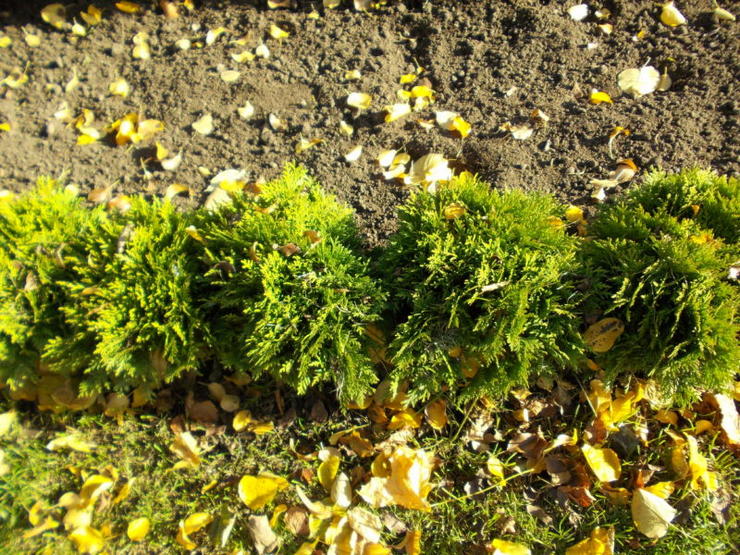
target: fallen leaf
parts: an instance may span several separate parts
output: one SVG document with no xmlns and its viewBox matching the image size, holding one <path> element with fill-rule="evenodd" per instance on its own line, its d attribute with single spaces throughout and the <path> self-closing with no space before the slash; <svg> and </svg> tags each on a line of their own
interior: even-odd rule
<svg viewBox="0 0 740 555">
<path fill-rule="evenodd" d="M 344 155 L 345 161 L 351 163 L 356 162 L 360 157 L 362 153 L 363 149 L 362 145 L 357 145 Z"/>
<path fill-rule="evenodd" d="M 498 539 L 494 539 L 490 545 L 490 549 L 493 555 L 531 555 L 531 550 L 526 546 L 522 544 Z"/>
<path fill-rule="evenodd" d="M 734 400 L 727 395 L 721 394 L 710 395 L 710 397 L 718 407 L 721 415 L 721 421 L 720 425 L 723 432 L 725 440 L 729 445 L 734 446 L 740 445 L 740 421 Z"/>
<path fill-rule="evenodd" d="M 173 443 L 170 447 L 170 451 L 179 456 L 182 460 L 175 465 L 175 469 L 191 466 L 192 467 L 198 467 L 200 464 L 200 451 L 198 447 L 196 439 L 188 432 L 180 432 L 175 435 Z"/>
<path fill-rule="evenodd" d="M 256 476 L 245 475 L 241 479 L 238 486 L 238 494 L 240 499 L 252 510 L 257 510 L 272 502 L 278 491 L 282 490 L 288 487 L 288 483 L 285 479 L 269 474 L 262 473 Z"/>
<path fill-rule="evenodd" d="M 46 444 L 46 449 L 50 451 L 59 451 L 65 449 L 73 450 L 84 453 L 92 453 L 97 446 L 94 442 L 90 442 L 84 439 L 78 434 L 68 434 L 56 438 Z M 0 434 L 1 437 L 4 434 Z"/>
<path fill-rule="evenodd" d="M 56 3 L 45 6 L 41 11 L 41 16 L 44 22 L 49 24 L 58 30 L 62 30 L 67 24 L 65 20 L 66 12 L 64 5 L 57 3 Z"/>
<path fill-rule="evenodd" d="M 596 90 L 598 89 L 592 89 L 591 93 L 589 97 L 589 103 L 597 105 L 603 103 L 613 104 L 613 101 L 608 93 L 601 91 Z"/>
<path fill-rule="evenodd" d="M 275 534 L 271 527 L 266 515 L 252 515 L 247 520 L 247 528 L 252 538 L 254 547 L 258 554 L 262 554 L 266 552 L 275 552 L 278 548 L 280 543 L 279 539 Z"/>
<path fill-rule="evenodd" d="M 206 113 L 197 120 L 191 124 L 191 127 L 198 133 L 205 136 L 209 135 L 213 132 L 214 128 L 213 119 L 212 114 Z"/>
<path fill-rule="evenodd" d="M 246 101 L 243 107 L 237 107 L 237 111 L 240 117 L 245 120 L 248 120 L 252 118 L 255 112 L 254 106 L 248 101 Z"/>
<path fill-rule="evenodd" d="M 100 531 L 90 526 L 84 526 L 76 529 L 69 534 L 69 539 L 74 542 L 79 554 L 80 553 L 87 553 L 93 555 L 101 551 L 105 545 L 105 541 Z"/>
<path fill-rule="evenodd" d="M 447 424 L 448 420 L 446 411 L 447 407 L 446 401 L 442 399 L 438 399 L 428 404 L 424 411 L 428 422 L 435 430 L 442 430 Z"/>
<path fill-rule="evenodd" d="M 618 76 L 618 84 L 621 90 L 632 95 L 636 98 L 651 93 L 655 91 L 660 81 L 660 74 L 653 66 L 644 66 L 640 68 L 632 68 L 622 71 Z"/>
<path fill-rule="evenodd" d="M 688 22 L 683 15 L 676 7 L 674 1 L 670 1 L 662 5 L 660 17 L 661 22 L 668 26 L 673 27 L 684 25 Z"/>
<path fill-rule="evenodd" d="M 319 466 L 317 473 L 319 481 L 326 491 L 330 492 L 339 468 L 341 458 L 335 455 L 328 455 Z"/>
<path fill-rule="evenodd" d="M 142 541 L 146 536 L 150 529 L 150 520 L 145 517 L 141 517 L 134 520 L 129 523 L 127 529 L 127 535 L 130 540 L 136 542 Z"/>
<path fill-rule="evenodd" d="M 277 25 L 271 24 L 269 29 L 269 33 L 272 38 L 277 40 L 281 40 L 286 38 L 290 36 L 290 33 L 284 30 Z"/>
<path fill-rule="evenodd" d="M 406 103 L 396 103 L 398 104 L 388 105 L 384 107 L 384 111 L 386 111 L 385 122 L 388 123 L 393 122 L 405 116 L 409 115 L 413 111 L 410 105 Z"/>
<path fill-rule="evenodd" d="M 668 527 L 676 515 L 676 510 L 663 499 L 660 497 L 643 489 L 639 488 L 633 492 L 632 504 L 631 507 L 633 520 L 637 529 L 649 538 L 656 539 L 662 537 L 667 533 Z"/>
<path fill-rule="evenodd" d="M 348 95 L 346 101 L 347 105 L 354 108 L 358 110 L 365 110 L 370 108 L 372 101 L 372 96 L 366 93 L 358 92 L 353 92 Z"/>
<path fill-rule="evenodd" d="M 582 21 L 588 17 L 589 13 L 589 8 L 587 4 L 577 4 L 567 9 L 568 14 L 574 21 L 578 22 Z"/>
<path fill-rule="evenodd" d="M 429 482 L 435 459 L 433 455 L 421 449 L 414 450 L 408 447 L 403 446 L 395 449 L 387 458 L 390 474 L 385 477 L 374 477 L 358 491 L 360 495 L 370 506 L 381 507 L 397 504 L 410 509 L 430 511 L 430 506 L 426 498 L 433 486 Z"/>
<path fill-rule="evenodd" d="M 588 444 L 583 444 L 581 450 L 589 466 L 597 478 L 602 482 L 612 482 L 618 480 L 621 475 L 621 465 L 618 456 L 612 449 L 606 448 L 597 448 L 593 447 Z"/>
<path fill-rule="evenodd" d="M 134 14 L 139 13 L 142 9 L 140 5 L 134 2 L 126 1 L 116 2 L 115 6 L 118 10 L 124 13 L 130 14 Z"/>
<path fill-rule="evenodd" d="M 590 537 L 585 539 L 578 543 L 566 549 L 565 555 L 613 555 L 614 551 L 615 531 L 613 527 L 602 528 L 597 526 L 591 532 Z"/>
<path fill-rule="evenodd" d="M 617 339 L 624 332 L 624 325 L 619 319 L 610 317 L 601 320 L 593 324 L 584 332 L 583 337 L 584 342 L 594 353 L 603 353 L 609 351 L 613 346 Z"/>
</svg>

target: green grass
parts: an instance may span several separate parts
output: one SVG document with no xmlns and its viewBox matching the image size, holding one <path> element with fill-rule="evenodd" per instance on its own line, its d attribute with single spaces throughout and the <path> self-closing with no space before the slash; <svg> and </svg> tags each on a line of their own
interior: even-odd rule
<svg viewBox="0 0 740 555">
<path fill-rule="evenodd" d="M 288 445 L 308 454 L 328 445 L 330 434 L 358 425 L 371 424 L 363 410 L 337 414 L 321 425 L 306 418 L 304 409 L 290 426 L 259 437 L 246 433 L 236 434 L 230 427 L 192 432 L 210 449 L 202 455 L 202 464 L 198 469 L 172 471 L 177 458 L 168 450 L 173 438 L 171 415 L 138 414 L 125 416 L 120 424 L 103 415 L 19 412 L 20 425 L 13 434 L 0 440 L 10 472 L 0 478 L 0 551 L 74 553 L 74 547 L 61 528 L 24 541 L 21 534 L 31 528 L 27 512 L 37 500 L 52 506 L 66 491 L 79 491 L 83 479 L 70 471 L 98 472 L 112 464 L 121 475 L 117 483 L 103 498 L 106 508 L 95 511 L 94 528 L 110 522 L 114 534 L 105 547 L 112 553 L 182 552 L 175 540 L 178 521 L 201 510 L 226 520 L 233 515 L 238 519 L 225 548 L 218 547 L 217 539 L 208 535 L 216 526 L 193 535 L 204 553 L 228 553 L 237 548 L 250 552 L 252 542 L 244 524 L 251 511 L 238 499 L 237 484 L 242 475 L 270 471 L 302 486 L 312 500 L 322 499 L 326 494 L 315 481 L 307 485 L 300 477 L 302 468 L 318 469 L 318 461 L 304 461 L 295 456 Z M 535 553 L 559 553 L 584 538 L 597 526 L 615 526 L 617 553 L 684 553 L 690 544 L 692 553 L 732 553 L 738 544 L 739 503 L 731 503 L 728 522 L 720 526 L 710 508 L 712 495 L 679 487 L 668 500 L 679 510 L 678 522 L 661 540 L 653 541 L 635 531 L 629 507 L 614 506 L 602 493 L 592 476 L 594 502 L 588 509 L 559 502 L 547 473 L 510 478 L 503 486 L 493 486 L 485 469 L 490 452 L 474 452 L 463 439 L 470 423 L 463 412 L 454 412 L 444 433 L 426 429 L 408 444 L 434 452 L 441 462 L 432 479 L 438 486 L 430 493 L 431 513 L 398 508 L 370 509 L 382 516 L 393 515 L 409 527 L 422 530 L 422 553 L 482 553 L 495 537 L 524 544 Z M 629 482 L 638 468 L 663 468 L 671 439 L 651 421 L 651 443 L 621 461 L 623 478 L 618 485 L 630 488 Z M 720 483 L 734 496 L 740 464 L 714 437 L 703 435 L 700 449 L 708 458 L 710 467 L 720 475 Z M 507 477 L 515 473 L 514 465 L 523 458 L 505 451 L 507 442 L 517 432 L 509 405 L 494 413 L 491 431 L 504 435 L 490 449 L 505 463 Z M 546 439 L 586 426 L 592 417 L 587 406 L 578 402 L 576 411 L 567 418 L 539 421 Z M 74 430 L 99 446 L 91 453 L 45 451 L 48 440 Z M 152 529 L 143 543 L 134 544 L 124 535 L 128 522 L 139 517 L 150 517 Z M 307 538 L 292 535 L 281 520 L 274 530 L 283 541 L 282 553 L 293 553 Z M 292 486 L 278 495 L 272 504 L 254 513 L 271 515 L 276 504 L 301 505 Z M 340 470 L 349 474 L 359 465 L 368 470 L 371 460 L 345 454 Z M 125 481 L 134 478 L 130 496 L 117 506 L 108 503 Z M 547 526 L 527 511 L 527 505 L 538 505 L 553 521 Z M 276 415 L 258 414 L 268 398 L 255 398 L 249 407 L 256 416 L 277 420 Z M 658 469 L 650 483 L 670 478 L 670 471 Z M 384 531 L 383 542 L 398 543 L 403 536 Z M 371 436 L 375 444 L 389 435 L 380 431 Z M 217 486 L 202 494 L 202 487 L 216 480 Z M 578 448 L 570 448 L 569 456 L 577 460 Z M 501 531 L 513 521 L 514 533 Z M 479 488 L 482 493 L 471 493 L 470 486 Z"/>
</svg>

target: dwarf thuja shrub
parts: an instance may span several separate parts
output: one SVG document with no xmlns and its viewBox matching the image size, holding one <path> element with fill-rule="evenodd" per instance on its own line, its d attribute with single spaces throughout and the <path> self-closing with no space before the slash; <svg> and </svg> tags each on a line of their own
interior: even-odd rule
<svg viewBox="0 0 740 555">
<path fill-rule="evenodd" d="M 574 309 L 576 298 L 570 275 L 574 269 L 575 239 L 565 233 L 560 217 L 564 209 L 550 196 L 511 191 L 491 191 L 486 183 L 466 174 L 441 187 L 436 194 L 418 191 L 400 210 L 399 230 L 392 238 L 379 266 L 386 272 L 387 289 L 391 292 L 390 307 L 400 321 L 389 349 L 395 366 L 391 374 L 394 385 L 409 381 L 411 399 L 425 399 L 447 388 L 455 389 L 462 399 L 486 395 L 501 396 L 513 387 L 526 385 L 531 376 L 560 370 L 571 365 L 582 351 Z"/>
<path fill-rule="evenodd" d="M 203 309 L 213 323 L 214 349 L 220 362 L 231 369 L 256 375 L 268 373 L 303 393 L 308 387 L 324 382 L 334 383 L 342 400 L 356 400 L 368 393 L 376 378 L 367 350 L 366 326 L 377 320 L 384 295 L 377 283 L 368 275 L 367 264 L 357 253 L 358 239 L 351 210 L 324 193 L 302 168 L 289 166 L 280 179 L 261 186 L 259 191 L 240 193 L 213 212 L 203 212 L 198 215 L 197 229 L 203 239 L 203 257 L 207 265 L 208 292 L 203 296 Z"/>
<path fill-rule="evenodd" d="M 584 304 L 587 314 L 619 318 L 626 327 L 610 351 L 594 355 L 609 377 L 632 376 L 656 379 L 666 394 L 686 403 L 700 389 L 721 389 L 727 387 L 740 367 L 740 349 L 738 345 L 738 288 L 727 280 L 728 269 L 738 251 L 738 183 L 705 171 L 689 170 L 673 176 L 658 172 L 648 175 L 645 181 L 613 205 L 603 208 L 589 227 L 591 239 L 583 243 L 580 256 L 589 287 Z"/>
<path fill-rule="evenodd" d="M 166 383 L 184 372 L 197 370 L 207 339 L 207 329 L 194 298 L 197 281 L 202 273 L 198 261 L 198 242 L 188 234 L 189 216 L 177 212 L 169 202 L 133 198 L 129 211 L 104 214 L 97 225 L 78 237 L 80 244 L 79 255 L 66 261 L 74 273 L 60 285 L 64 289 L 63 303 L 59 308 L 64 320 L 66 332 L 50 340 L 44 350 L 44 358 L 52 370 L 67 375 L 81 377 L 80 392 L 85 394 L 110 389 L 126 390 L 133 387 Z"/>
<path fill-rule="evenodd" d="M 66 334 L 67 328 L 58 308 L 63 304 L 64 294 L 60 282 L 72 276 L 67 258 L 75 252 L 78 239 L 94 222 L 96 216 L 87 211 L 75 193 L 61 187 L 51 179 L 42 178 L 34 188 L 16 198 L 0 201 L 0 377 L 13 387 L 20 388 L 36 381 L 40 360 L 40 356 L 49 340 L 58 335 Z"/>
</svg>

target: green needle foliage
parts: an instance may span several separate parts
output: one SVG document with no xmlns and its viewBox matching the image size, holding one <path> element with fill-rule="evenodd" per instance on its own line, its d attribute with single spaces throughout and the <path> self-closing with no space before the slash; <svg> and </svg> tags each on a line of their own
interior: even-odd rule
<svg viewBox="0 0 740 555">
<path fill-rule="evenodd" d="M 576 296 L 570 275 L 573 270 L 576 250 L 575 239 L 565 233 L 558 217 L 564 209 L 549 196 L 512 191 L 492 192 L 487 184 L 465 174 L 435 193 L 417 192 L 400 210 L 399 231 L 393 236 L 379 266 L 386 271 L 387 288 L 392 294 L 390 305 L 400 323 L 389 349 L 395 366 L 390 377 L 396 387 L 408 380 L 411 400 L 426 399 L 449 387 L 462 397 L 501 396 L 513 387 L 526 385 L 531 377 L 572 366 L 582 350 L 575 313 Z M 468 384 L 464 377 L 478 371 Z"/>
<path fill-rule="evenodd" d="M 60 308 L 68 332 L 57 336 L 47 344 L 43 355 L 53 371 L 70 376 L 83 376 L 79 391 L 84 394 L 110 389 L 124 390 L 143 385 L 152 386 L 168 382 L 184 372 L 197 370 L 207 338 L 207 328 L 194 300 L 194 293 L 201 270 L 197 258 L 198 244 L 187 232 L 189 217 L 177 212 L 170 203 L 133 198 L 130 209 L 123 213 L 102 214 L 97 225 L 78 237 L 80 255 L 67 261 L 74 274 L 60 285 L 64 291 L 64 302 Z"/>
<path fill-rule="evenodd" d="M 625 324 L 625 330 L 610 351 L 597 355 L 596 360 L 611 378 L 622 375 L 656 379 L 666 394 L 686 403 L 696 394 L 696 388 L 715 390 L 727 387 L 740 367 L 737 285 L 728 282 L 727 273 L 738 246 L 738 181 L 699 170 L 689 170 L 670 176 L 660 172 L 651 173 L 644 182 L 615 204 L 602 209 L 590 227 L 594 239 L 583 243 L 581 258 L 589 286 L 585 307 L 591 315 L 616 317 Z"/>
<path fill-rule="evenodd" d="M 303 169 L 289 165 L 280 179 L 262 186 L 260 191 L 240 193 L 213 213 L 203 212 L 198 216 L 197 231 L 202 234 L 209 290 L 204 296 L 203 308 L 212 322 L 217 358 L 226 366 L 236 371 L 257 375 L 268 373 L 303 393 L 311 386 L 324 382 L 335 384 L 342 401 L 358 400 L 368 393 L 376 379 L 367 350 L 366 326 L 378 320 L 384 294 L 368 274 L 367 265 L 355 251 L 358 240 L 350 209 L 342 206 L 322 191 Z"/>
<path fill-rule="evenodd" d="M 65 296 L 59 283 L 72 275 L 70 266 L 65 259 L 74 252 L 76 241 L 93 222 L 94 217 L 82 204 L 76 194 L 60 187 L 51 179 L 41 178 L 36 187 L 17 198 L 0 201 L 0 377 L 13 387 L 20 388 L 31 384 L 36 380 L 40 362 L 40 355 L 50 338 L 66 334 L 67 329 L 59 310 Z"/>
</svg>

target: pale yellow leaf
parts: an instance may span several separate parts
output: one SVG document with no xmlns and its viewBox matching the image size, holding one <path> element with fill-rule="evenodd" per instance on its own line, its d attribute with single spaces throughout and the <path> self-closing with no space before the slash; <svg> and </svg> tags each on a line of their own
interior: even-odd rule
<svg viewBox="0 0 740 555">
<path fill-rule="evenodd" d="M 583 339 L 587 347 L 596 353 L 603 353 L 609 351 L 613 346 L 617 339 L 624 332 L 624 325 L 618 318 L 609 317 L 601 320 L 591 325 L 583 334 Z"/>
<path fill-rule="evenodd" d="M 526 546 L 522 544 L 499 539 L 495 539 L 491 542 L 490 547 L 493 555 L 531 555 L 530 549 Z"/>
<path fill-rule="evenodd" d="M 662 498 L 644 489 L 638 488 L 633 493 L 631 508 L 633 520 L 637 529 L 649 538 L 656 539 L 662 537 L 667 533 L 668 527 L 676 515 L 676 510 Z"/>
</svg>

